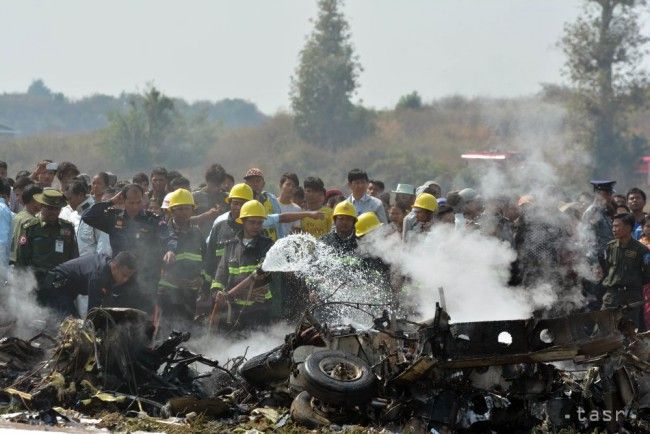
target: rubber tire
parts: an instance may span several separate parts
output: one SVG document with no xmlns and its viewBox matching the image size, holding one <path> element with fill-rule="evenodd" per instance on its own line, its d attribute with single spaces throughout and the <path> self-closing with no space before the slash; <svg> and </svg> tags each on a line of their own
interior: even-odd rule
<svg viewBox="0 0 650 434">
<path fill-rule="evenodd" d="M 291 373 L 291 362 L 290 358 L 283 355 L 284 344 L 265 353 L 255 356 L 248 360 L 240 367 L 239 372 L 242 377 L 249 383 L 254 386 L 260 388 L 268 387 L 288 380 Z"/>
<path fill-rule="evenodd" d="M 311 397 L 308 392 L 304 391 L 299 394 L 296 397 L 293 401 L 290 407 L 290 414 L 292 419 L 297 423 L 311 429 L 317 429 L 317 428 L 330 425 L 330 421 L 316 412 L 311 406 Z"/>
<path fill-rule="evenodd" d="M 376 378 L 368 364 L 357 357 L 341 351 L 326 350 L 314 353 L 307 357 L 304 364 L 304 381 L 306 388 L 310 395 L 325 403 L 336 405 L 360 405 L 369 402 L 374 395 Z M 352 364 L 361 371 L 360 377 L 354 380 L 346 381 L 334 379 L 321 370 L 320 365 L 322 361 L 333 361 L 340 360 Z"/>
</svg>

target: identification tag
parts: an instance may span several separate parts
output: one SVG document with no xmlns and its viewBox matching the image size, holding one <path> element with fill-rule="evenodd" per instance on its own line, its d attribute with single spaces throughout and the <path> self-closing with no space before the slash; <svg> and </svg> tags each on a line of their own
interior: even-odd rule
<svg viewBox="0 0 650 434">
<path fill-rule="evenodd" d="M 55 252 L 58 253 L 63 253 L 64 251 L 64 241 L 62 240 L 56 240 L 55 243 Z"/>
</svg>

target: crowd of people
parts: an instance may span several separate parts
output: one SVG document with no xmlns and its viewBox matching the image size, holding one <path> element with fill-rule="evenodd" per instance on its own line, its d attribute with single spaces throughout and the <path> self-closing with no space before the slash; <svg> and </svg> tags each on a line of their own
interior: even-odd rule
<svg viewBox="0 0 650 434">
<path fill-rule="evenodd" d="M 451 231 L 476 231 L 509 244 L 518 254 L 510 269 L 509 285 L 531 290 L 543 282 L 564 290 L 579 288 L 589 303 L 579 309 L 624 308 L 625 316 L 641 331 L 650 324 L 650 218 L 645 214 L 646 194 L 639 188 L 631 188 L 626 195 L 614 194 L 614 181 L 592 181 L 593 192 L 583 192 L 573 201 L 554 201 L 553 212 L 548 213 L 548 199 L 530 195 L 483 197 L 473 188 L 443 192 L 439 184 L 430 180 L 417 187 L 399 182 L 391 192 L 361 169 L 349 170 L 346 191 L 326 187 L 321 179 L 313 175 L 302 180 L 294 173 L 285 173 L 271 189 L 261 168 L 250 168 L 241 178 L 228 174 L 219 163 L 208 166 L 202 184 L 195 186 L 179 172 L 159 167 L 123 181 L 109 172 L 85 175 L 72 163 L 43 160 L 31 171 L 22 170 L 9 179 L 7 163 L 0 162 L 0 259 L 3 274 L 19 268 L 32 271 L 36 279 L 35 297 L 38 303 L 62 315 L 84 316 L 89 309 L 101 306 L 135 307 L 150 313 L 159 329 L 183 323 L 244 329 L 255 327 L 287 314 L 286 306 L 314 302 L 302 281 L 261 271 L 260 266 L 274 242 L 293 233 L 306 232 L 334 249 L 349 266 L 374 275 L 397 300 L 408 288 L 410 280 L 381 260 L 380 255 L 359 251 L 358 240 L 364 237 L 391 237 L 407 246 L 443 224 Z"/>
</svg>

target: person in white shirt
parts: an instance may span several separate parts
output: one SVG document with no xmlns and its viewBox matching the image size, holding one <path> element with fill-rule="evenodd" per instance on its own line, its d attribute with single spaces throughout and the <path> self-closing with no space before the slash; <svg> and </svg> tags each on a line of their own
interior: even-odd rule
<svg viewBox="0 0 650 434">
<path fill-rule="evenodd" d="M 283 174 L 280 180 L 280 194 L 278 197 L 281 213 L 294 212 L 298 212 L 302 211 L 301 207 L 297 205 L 293 202 L 293 197 L 296 190 L 299 186 L 299 180 L 296 174 L 287 172 Z M 300 229 L 301 225 L 301 220 L 296 220 L 295 222 L 285 223 L 281 223 L 284 235 L 288 235 Z"/>
<path fill-rule="evenodd" d="M 68 205 L 62 209 L 59 218 L 70 221 L 74 225 L 78 245 L 79 255 L 82 256 L 87 254 L 102 253 L 111 256 L 112 252 L 108 234 L 92 227 L 81 220 L 81 214 L 95 203 L 94 197 L 88 195 L 88 185 L 82 180 L 74 180 L 68 186 L 64 194 L 68 201 Z"/>
</svg>

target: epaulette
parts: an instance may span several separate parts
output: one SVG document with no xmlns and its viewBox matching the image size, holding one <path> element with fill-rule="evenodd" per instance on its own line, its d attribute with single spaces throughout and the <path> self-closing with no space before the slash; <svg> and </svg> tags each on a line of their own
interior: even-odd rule
<svg viewBox="0 0 650 434">
<path fill-rule="evenodd" d="M 25 229 L 27 229 L 38 224 L 40 224 L 40 220 L 38 219 L 30 219 L 30 220 L 22 224 L 22 228 Z"/>
</svg>

